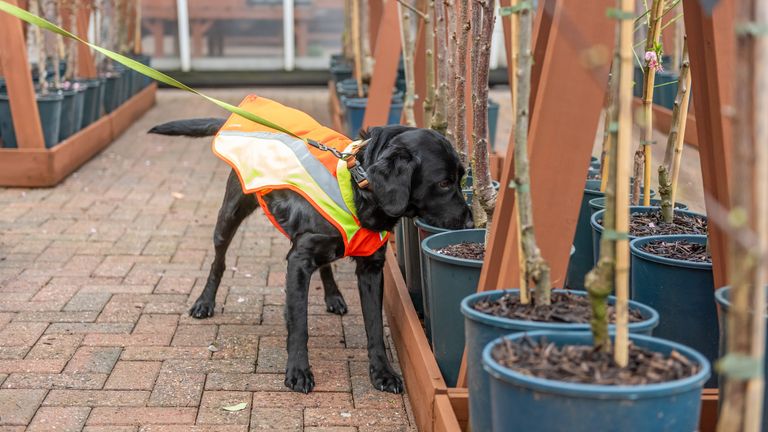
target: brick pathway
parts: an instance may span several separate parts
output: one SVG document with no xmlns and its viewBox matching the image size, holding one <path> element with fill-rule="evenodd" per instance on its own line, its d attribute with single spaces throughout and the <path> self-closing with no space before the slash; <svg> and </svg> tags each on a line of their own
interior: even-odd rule
<svg viewBox="0 0 768 432">
<path fill-rule="evenodd" d="M 132 127 L 119 140 L 60 185 L 51 189 L 0 189 L 0 431 L 84 430 L 91 431 L 240 431 L 253 430 L 362 432 L 415 430 L 407 398 L 373 391 L 368 379 L 365 335 L 352 265 L 345 261 L 335 266 L 337 279 L 351 309 L 344 318 L 325 313 L 319 277 L 312 282 L 310 300 L 310 357 L 318 386 L 312 395 L 291 393 L 283 385 L 286 332 L 283 319 L 286 241 L 258 212 L 242 226 L 228 253 L 227 269 L 218 294 L 216 316 L 206 320 L 193 320 L 185 313 L 202 289 L 213 254 L 211 237 L 229 168 L 210 153 L 208 138 L 199 140 L 150 136 L 144 133 L 153 124 L 179 118 L 222 115 L 218 110 L 188 94 L 161 90 L 157 106 Z M 314 114 L 322 123 L 328 121 L 326 89 L 266 89 L 259 93 Z M 210 93 L 236 104 L 247 90 L 221 90 Z M 221 408 L 245 402 L 245 410 L 230 413 Z M 207 349 L 212 342 L 219 351 Z"/>
</svg>

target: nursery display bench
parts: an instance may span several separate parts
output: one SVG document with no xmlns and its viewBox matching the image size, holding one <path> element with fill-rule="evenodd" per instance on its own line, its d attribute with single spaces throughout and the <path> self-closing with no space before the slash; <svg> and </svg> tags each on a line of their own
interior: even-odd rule
<svg viewBox="0 0 768 432">
<path fill-rule="evenodd" d="M 608 0 L 575 4 L 560 0 L 541 1 L 536 15 L 530 139 L 533 203 L 540 249 L 551 265 L 553 285 L 562 284 L 566 273 L 568 254 L 575 229 L 584 181 L 604 96 L 607 63 L 590 64 L 587 60 L 600 49 L 610 52 L 614 35 L 613 22 L 591 19 L 605 14 L 614 4 Z M 710 197 L 706 207 L 729 204 L 728 181 L 729 177 L 730 121 L 720 110 L 732 101 L 730 65 L 734 51 L 731 38 L 715 36 L 733 34 L 734 0 L 721 0 L 714 12 L 709 14 L 697 1 L 683 3 L 689 44 L 695 103 L 693 115 L 702 121 L 690 123 L 691 137 L 699 151 L 705 193 Z M 468 413 L 468 396 L 464 366 L 460 373 L 457 387 L 447 387 L 413 304 L 394 252 L 387 253 L 384 275 L 384 305 L 393 341 L 398 355 L 417 426 L 422 431 L 467 431 Z M 516 286 L 518 281 L 513 189 L 501 187 L 493 222 L 493 234 L 489 241 L 478 290 L 485 291 Z M 382 124 L 388 110 L 388 101 L 395 78 L 400 46 L 385 41 L 397 40 L 399 29 L 395 0 L 384 0 L 380 15 L 370 20 L 379 23 L 375 52 L 376 63 L 370 86 L 370 100 L 364 125 Z M 726 250 L 723 232 L 713 225 L 709 235 L 716 287 L 725 285 Z M 718 389 L 704 389 L 699 430 L 713 432 L 717 421 Z M 501 185 L 509 184 L 513 161 L 508 156 L 502 164 Z M 509 40 L 509 21 L 504 19 L 505 40 Z M 502 6 L 509 6 L 509 0 L 502 0 Z M 667 130 L 660 121 L 657 127 Z M 577 26 L 587 21 L 590 26 Z"/>
<path fill-rule="evenodd" d="M 154 105 L 157 86 L 154 82 L 134 95 L 119 107 L 51 148 L 45 146 L 40 117 L 36 105 L 35 92 L 29 67 L 23 30 L 21 21 L 5 13 L 0 13 L 0 74 L 5 78 L 18 148 L 0 148 L 0 186 L 29 187 L 46 187 L 55 185 L 111 143 L 150 108 Z M 96 78 L 96 68 L 90 51 L 84 45 L 78 48 L 78 76 L 84 78 Z M 90 9 L 83 5 L 78 12 L 78 32 L 81 36 L 87 33 Z M 9 2 L 25 6 L 14 0 Z"/>
</svg>

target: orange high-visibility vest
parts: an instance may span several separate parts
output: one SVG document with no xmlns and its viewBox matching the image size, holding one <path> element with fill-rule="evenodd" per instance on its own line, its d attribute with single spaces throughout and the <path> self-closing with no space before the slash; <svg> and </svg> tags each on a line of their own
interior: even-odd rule
<svg viewBox="0 0 768 432">
<path fill-rule="evenodd" d="M 229 164 L 237 174 L 244 193 L 255 194 L 265 214 L 277 229 L 287 235 L 269 211 L 263 200 L 263 196 L 276 189 L 289 189 L 301 195 L 327 220 L 337 228 L 343 239 L 345 248 L 344 256 L 369 256 L 387 242 L 388 232 L 375 232 L 361 227 L 358 219 L 353 197 L 352 178 L 345 161 L 339 160 L 329 152 L 320 150 L 295 137 L 248 120 L 233 113 L 215 137 L 212 147 L 215 154 Z M 307 114 L 255 95 L 249 95 L 241 102 L 240 107 L 277 124 L 303 138 L 310 139 L 341 151 L 349 151 L 355 143 L 345 136 L 321 125 Z"/>
</svg>

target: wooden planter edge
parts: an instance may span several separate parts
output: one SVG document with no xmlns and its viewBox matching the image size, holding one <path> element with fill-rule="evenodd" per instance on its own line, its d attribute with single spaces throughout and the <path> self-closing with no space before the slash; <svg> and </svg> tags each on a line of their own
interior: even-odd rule
<svg viewBox="0 0 768 432">
<path fill-rule="evenodd" d="M 0 148 L 0 186 L 21 187 L 47 187 L 54 186 L 106 147 L 124 132 L 136 120 L 155 104 L 157 84 L 153 83 L 132 97 L 110 114 L 105 115 L 92 124 L 50 149 L 12 149 Z"/>
</svg>

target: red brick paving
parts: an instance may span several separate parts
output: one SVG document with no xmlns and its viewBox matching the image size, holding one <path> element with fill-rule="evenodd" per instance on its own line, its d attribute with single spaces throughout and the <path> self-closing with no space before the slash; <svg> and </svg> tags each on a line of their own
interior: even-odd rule
<svg viewBox="0 0 768 432">
<path fill-rule="evenodd" d="M 171 119 L 222 115 L 215 109 L 181 92 L 160 91 L 157 106 L 126 132 L 120 139 L 54 189 L 0 189 L 0 430 L 119 432 L 233 432 L 248 431 L 371 432 L 415 430 L 405 396 L 385 394 L 373 390 L 368 381 L 364 331 L 352 266 L 346 261 L 335 266 L 337 279 L 351 312 L 343 318 L 325 313 L 319 278 L 313 279 L 310 297 L 310 357 L 318 386 L 309 396 L 290 392 L 283 386 L 286 332 L 282 312 L 287 241 L 258 213 L 246 221 L 231 245 L 213 319 L 193 320 L 185 312 L 203 288 L 213 256 L 211 237 L 229 168 L 210 153 L 208 138 L 199 140 L 148 136 L 144 132 L 153 125 Z M 327 123 L 325 89 L 267 89 L 259 92 L 305 110 Z M 211 92 L 235 104 L 248 91 L 242 89 Z M 227 412 L 221 408 L 243 402 L 248 406 L 240 412 Z M 219 348 L 215 353 L 208 350 L 210 343 Z"/>
</svg>

